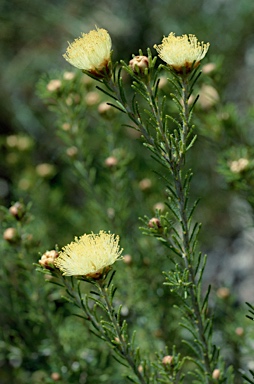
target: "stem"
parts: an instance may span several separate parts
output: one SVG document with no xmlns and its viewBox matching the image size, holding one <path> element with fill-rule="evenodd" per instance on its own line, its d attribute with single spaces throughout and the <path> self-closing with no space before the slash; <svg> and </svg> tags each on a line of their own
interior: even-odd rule
<svg viewBox="0 0 254 384">
<path fill-rule="evenodd" d="M 122 88 L 122 94 L 119 89 L 120 86 L 121 88 L 121 84 L 120 83 L 118 88 L 114 81 L 111 78 L 107 80 L 107 85 L 111 90 L 123 107 L 124 110 L 132 121 L 135 123 L 140 130 L 141 133 L 144 137 L 148 143 L 153 144 L 153 140 L 148 134 L 143 124 L 142 123 L 140 116 L 136 117 L 134 112 L 129 106 L 122 96 L 123 92 L 124 92 Z"/>
<path fill-rule="evenodd" d="M 127 344 L 125 339 L 123 335 L 122 336 L 121 328 L 115 317 L 115 312 L 108 295 L 108 288 L 106 288 L 102 280 L 102 284 L 98 284 L 98 288 L 102 298 L 103 298 L 107 309 L 109 318 L 112 323 L 113 327 L 115 331 L 121 347 L 120 352 L 122 356 L 126 360 L 133 371 L 139 380 L 141 384 L 147 384 L 147 383 L 142 374 L 139 370 L 134 360 L 129 352 L 129 345 Z"/>
<path fill-rule="evenodd" d="M 208 375 L 211 376 L 212 372 L 211 364 L 209 356 L 209 349 L 208 342 L 205 335 L 204 328 L 204 323 L 198 299 L 198 288 L 196 285 L 195 275 L 192 264 L 194 256 L 190 239 L 188 220 L 185 207 L 186 207 L 186 197 L 184 192 L 183 183 L 182 169 L 185 159 L 187 137 L 189 133 L 189 126 L 188 122 L 189 118 L 188 99 L 188 83 L 186 79 L 182 79 L 183 116 L 183 130 L 181 134 L 182 136 L 183 150 L 179 163 L 172 169 L 176 193 L 178 197 L 178 205 L 182 228 L 182 235 L 183 243 L 182 254 L 185 266 L 189 272 L 189 276 L 190 288 L 189 287 L 190 296 L 194 312 L 195 320 L 200 341 L 201 341 L 203 358 L 206 371 L 206 383 L 211 383 Z"/>
<path fill-rule="evenodd" d="M 122 336 L 121 328 L 115 317 L 115 311 L 112 305 L 108 295 L 108 288 L 105 288 L 105 280 L 99 280 L 95 285 L 99 291 L 100 297 L 104 302 L 105 306 L 107 310 L 107 314 L 111 322 L 116 335 L 119 341 L 119 346 L 118 350 L 123 358 L 124 358 L 139 380 L 140 384 L 147 384 L 147 382 L 144 378 L 142 374 L 139 370 L 132 356 L 129 352 L 129 344 L 125 340 L 123 334 Z M 100 322 L 98 322 L 93 314 L 90 310 L 82 300 L 78 293 L 74 290 L 72 284 L 66 279 L 62 275 L 62 281 L 71 297 L 76 303 L 79 308 L 84 311 L 87 317 L 87 320 L 91 321 L 92 324 L 95 328 L 103 337 L 103 339 L 108 341 L 112 346 L 112 338 L 106 334 L 104 329 Z M 114 348 L 117 345 L 113 344 Z"/>
</svg>

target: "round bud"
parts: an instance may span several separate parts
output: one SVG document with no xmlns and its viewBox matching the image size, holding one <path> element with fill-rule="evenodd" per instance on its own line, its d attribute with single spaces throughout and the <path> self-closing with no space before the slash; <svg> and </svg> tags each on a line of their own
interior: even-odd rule
<svg viewBox="0 0 254 384">
<path fill-rule="evenodd" d="M 93 106 L 99 103 L 100 100 L 100 96 L 98 92 L 95 91 L 91 91 L 87 93 L 85 97 L 85 101 L 88 106 Z"/>
<path fill-rule="evenodd" d="M 103 102 L 99 104 L 98 109 L 99 114 L 106 119 L 110 120 L 114 115 L 115 111 L 113 107 L 106 102 Z"/>
<path fill-rule="evenodd" d="M 218 369 L 214 369 L 213 373 L 212 374 L 212 378 L 215 379 L 219 379 L 220 375 L 220 370 Z"/>
<path fill-rule="evenodd" d="M 75 77 L 75 73 L 73 72 L 66 72 L 63 74 L 63 78 L 66 80 L 73 80 Z"/>
<path fill-rule="evenodd" d="M 105 159 L 105 165 L 109 168 L 111 168 L 117 165 L 118 161 L 116 157 L 112 156 L 109 156 L 109 157 Z"/>
<path fill-rule="evenodd" d="M 66 154 L 71 158 L 72 158 L 76 156 L 78 152 L 78 148 L 76 146 L 72 146 L 66 149 Z"/>
<path fill-rule="evenodd" d="M 146 178 L 142 179 L 139 183 L 139 188 L 143 191 L 150 189 L 152 185 L 152 181 L 148 178 Z"/>
<path fill-rule="evenodd" d="M 17 202 L 9 208 L 9 211 L 13 217 L 14 216 L 17 220 L 21 220 L 25 213 L 25 209 L 24 205 L 19 202 Z"/>
<path fill-rule="evenodd" d="M 129 65 L 131 69 L 132 69 L 135 74 L 145 74 L 146 71 L 144 70 L 148 69 L 149 65 L 149 61 L 147 57 L 145 56 L 136 56 L 131 60 L 129 61 Z"/>
<path fill-rule="evenodd" d="M 54 92 L 60 89 L 61 85 L 62 85 L 61 81 L 57 79 L 54 79 L 50 81 L 47 85 L 47 90 L 50 92 Z"/>
<path fill-rule="evenodd" d="M 162 227 L 161 224 L 160 220 L 157 218 L 154 217 L 150 219 L 148 223 L 148 227 L 151 228 L 158 229 Z"/>
<path fill-rule="evenodd" d="M 5 240 L 10 243 L 16 243 L 19 238 L 19 236 L 16 228 L 10 227 L 8 228 L 4 231 L 3 236 L 4 240 Z"/>
<path fill-rule="evenodd" d="M 54 381 L 58 381 L 61 380 L 61 377 L 59 373 L 57 372 L 53 372 L 51 375 L 51 379 Z"/>
<path fill-rule="evenodd" d="M 164 365 L 172 365 L 173 360 L 173 356 L 169 355 L 167 355 L 163 357 L 162 362 Z"/>
<path fill-rule="evenodd" d="M 216 64 L 214 63 L 208 63 L 202 67 L 202 72 L 206 74 L 208 74 L 212 72 L 216 69 Z"/>
<path fill-rule="evenodd" d="M 235 330 L 236 335 L 241 336 L 239 337 L 243 336 L 244 332 L 244 329 L 241 327 L 237 327 Z"/>
<path fill-rule="evenodd" d="M 217 292 L 217 297 L 219 297 L 221 299 L 227 299 L 230 295 L 230 290 L 226 287 L 222 287 L 218 289 Z"/>
<path fill-rule="evenodd" d="M 130 265 L 132 262 L 132 256 L 128 254 L 127 254 L 123 256 L 123 260 L 125 264 Z"/>
</svg>

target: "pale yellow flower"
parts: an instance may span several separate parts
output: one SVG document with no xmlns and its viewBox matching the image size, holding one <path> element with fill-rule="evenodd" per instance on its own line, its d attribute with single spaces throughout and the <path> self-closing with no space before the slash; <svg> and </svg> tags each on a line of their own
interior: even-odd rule
<svg viewBox="0 0 254 384">
<path fill-rule="evenodd" d="M 175 36 L 175 34 L 171 32 L 168 37 L 164 37 L 160 46 L 154 45 L 154 48 L 158 51 L 159 57 L 178 72 L 189 72 L 193 66 L 196 67 L 206 54 L 209 48 L 210 44 L 208 43 L 199 42 L 195 35 L 189 34 L 190 35 Z"/>
<path fill-rule="evenodd" d="M 70 42 L 66 52 L 63 56 L 69 63 L 78 68 L 84 70 L 88 71 L 93 74 L 98 75 L 103 75 L 104 71 L 108 71 L 108 64 L 110 60 L 110 57 L 112 45 L 110 36 L 108 32 L 104 29 L 97 29 L 91 31 L 87 34 L 82 33 L 81 37 L 74 40 L 74 42 L 70 44 Z"/>
<path fill-rule="evenodd" d="M 101 273 L 103 269 L 108 267 L 114 263 L 120 256 L 122 252 L 119 245 L 119 237 L 100 230 L 99 234 L 85 234 L 78 238 L 76 236 L 74 241 L 64 247 L 60 253 L 58 258 L 54 261 L 55 266 L 61 270 L 63 274 L 69 276 L 76 275 L 89 276 L 94 277 Z"/>
</svg>

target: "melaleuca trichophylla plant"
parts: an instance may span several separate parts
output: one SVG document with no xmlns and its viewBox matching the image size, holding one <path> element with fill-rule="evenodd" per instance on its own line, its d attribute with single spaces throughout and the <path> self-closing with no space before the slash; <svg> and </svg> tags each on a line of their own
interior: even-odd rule
<svg viewBox="0 0 254 384">
<path fill-rule="evenodd" d="M 168 345 L 170 353 L 164 356 L 158 353 L 158 359 L 151 361 L 142 355 L 135 343 L 134 336 L 128 334 L 126 321 L 121 322 L 121 308 L 115 307 L 114 301 L 115 287 L 113 283 L 114 272 L 112 264 L 121 258 L 121 252 L 117 237 L 102 231 L 98 234 L 84 235 L 65 247 L 51 262 L 44 265 L 42 258 L 40 263 L 44 271 L 50 271 L 58 283 L 65 288 L 70 300 L 84 312 L 83 317 L 90 322 L 95 334 L 110 344 L 121 362 L 128 366 L 134 374 L 130 379 L 136 383 L 172 383 L 193 382 L 202 384 L 215 383 L 234 383 L 232 369 L 225 366 L 218 347 L 213 345 L 212 336 L 212 322 L 208 304 L 209 290 L 202 296 L 202 280 L 207 257 L 196 250 L 200 225 L 193 220 L 196 203 L 190 203 L 192 171 L 188 167 L 187 153 L 193 147 L 196 138 L 191 119 L 197 97 L 191 104 L 190 99 L 200 74 L 199 65 L 209 49 L 209 43 L 199 42 L 194 35 L 175 36 L 173 32 L 163 38 L 162 43 L 154 47 L 165 64 L 156 66 L 157 56 L 153 57 L 149 48 L 146 56 L 140 51 L 138 56 L 133 56 L 128 65 L 123 61 L 117 63 L 112 60 L 112 45 L 110 35 L 103 29 L 96 29 L 80 37 L 70 44 L 64 57 L 71 64 L 100 83 L 97 88 L 113 100 L 111 105 L 126 114 L 135 129 L 141 133 L 144 144 L 152 153 L 153 158 L 161 165 L 161 175 L 165 181 L 167 196 L 167 211 L 162 214 L 158 210 L 155 218 L 144 218 L 144 232 L 148 235 L 154 236 L 166 246 L 165 258 L 170 258 L 169 270 L 164 272 L 168 295 L 175 294 L 178 298 L 178 310 L 182 316 L 181 326 L 187 331 L 188 337 L 184 341 L 189 347 L 189 355 L 181 356 L 178 352 L 178 346 Z M 168 80 L 174 90 L 172 94 L 161 97 L 159 86 L 161 72 L 168 74 Z M 122 70 L 130 76 L 133 96 L 129 99 L 122 76 Z M 83 294 L 79 286 L 84 283 L 92 285 L 92 294 Z M 171 106 L 177 107 L 177 113 L 169 114 Z"/>
</svg>

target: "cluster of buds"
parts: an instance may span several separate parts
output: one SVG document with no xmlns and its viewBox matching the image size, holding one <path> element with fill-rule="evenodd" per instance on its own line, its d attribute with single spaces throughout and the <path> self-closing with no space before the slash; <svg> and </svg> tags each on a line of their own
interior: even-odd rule
<svg viewBox="0 0 254 384">
<path fill-rule="evenodd" d="M 249 164 L 249 160 L 245 158 L 240 158 L 240 159 L 232 161 L 230 164 L 230 170 L 234 173 L 239 173 L 245 170 Z"/>
<path fill-rule="evenodd" d="M 49 251 L 47 251 L 42 255 L 40 261 L 39 259 L 39 264 L 44 268 L 51 270 L 55 268 L 54 266 L 54 262 L 56 258 L 57 258 L 59 254 L 57 251 L 53 250 Z"/>
</svg>

